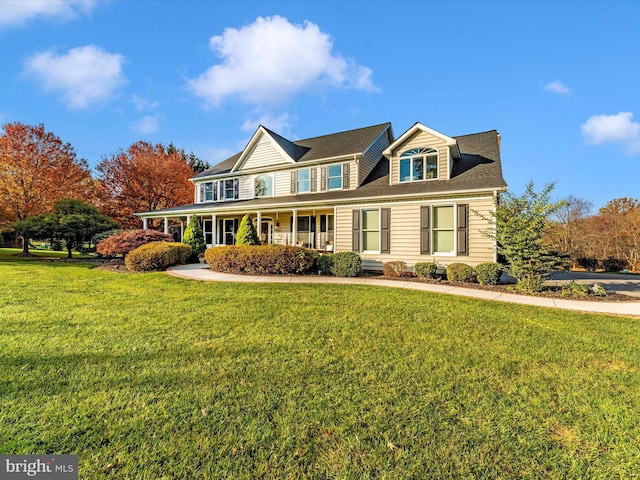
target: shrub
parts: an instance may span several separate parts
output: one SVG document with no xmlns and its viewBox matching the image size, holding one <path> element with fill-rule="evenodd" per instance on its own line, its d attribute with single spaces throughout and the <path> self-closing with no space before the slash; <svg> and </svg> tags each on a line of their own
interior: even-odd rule
<svg viewBox="0 0 640 480">
<path fill-rule="evenodd" d="M 602 265 L 604 270 L 607 271 L 618 272 L 624 270 L 626 267 L 626 261 L 618 258 L 613 257 L 609 257 L 606 259 L 602 260 Z"/>
<path fill-rule="evenodd" d="M 491 262 L 485 262 L 487 263 L 482 263 L 476 266 L 475 269 L 477 280 L 481 285 L 498 285 L 499 283 L 503 268 L 499 263 Z"/>
<path fill-rule="evenodd" d="M 212 270 L 221 272 L 253 274 L 300 274 L 305 273 L 312 269 L 318 256 L 316 251 L 294 246 L 275 245 L 271 246 L 245 246 L 226 246 L 207 249 L 205 253 L 205 260 Z"/>
<path fill-rule="evenodd" d="M 590 287 L 586 285 L 578 283 L 572 280 L 566 285 L 562 286 L 560 294 L 563 297 L 567 297 L 576 298 L 585 297 L 589 295 Z"/>
<path fill-rule="evenodd" d="M 260 240 L 252 220 L 248 214 L 242 218 L 236 234 L 236 245 L 260 245 Z"/>
<path fill-rule="evenodd" d="M 362 271 L 362 263 L 361 258 L 356 252 L 341 252 L 339 253 L 333 254 L 333 266 L 332 273 L 339 277 L 356 277 L 361 275 Z"/>
<path fill-rule="evenodd" d="M 473 281 L 474 273 L 473 268 L 466 264 L 462 263 L 454 263 L 446 267 L 448 268 L 446 270 L 447 280 L 452 281 L 471 282 Z"/>
<path fill-rule="evenodd" d="M 419 262 L 414 265 L 414 271 L 419 278 L 428 278 L 432 279 L 437 277 L 437 264 L 434 262 Z"/>
<path fill-rule="evenodd" d="M 183 236 L 182 243 L 189 245 L 192 253 L 188 260 L 191 262 L 198 262 L 198 255 L 204 253 L 206 249 L 206 245 L 204 235 L 199 221 L 195 215 L 193 215 L 190 220 L 188 225 L 184 232 Z"/>
<path fill-rule="evenodd" d="M 128 231 L 123 231 L 118 234 L 114 235 L 99 242 L 96 249 L 99 254 L 104 255 L 125 255 L 135 249 L 145 244 L 158 241 L 169 242 L 174 242 L 173 236 L 154 230 L 130 230 Z"/>
<path fill-rule="evenodd" d="M 598 266 L 598 260 L 594 258 L 586 257 L 580 257 L 582 258 L 577 258 L 576 261 L 580 267 L 584 268 L 586 271 L 591 272 L 595 272 Z"/>
<path fill-rule="evenodd" d="M 145 244 L 129 252 L 125 259 L 125 264 L 128 269 L 136 272 L 164 270 L 172 265 L 184 264 L 192 253 L 191 247 L 183 243 L 159 241 Z"/>
<path fill-rule="evenodd" d="M 404 276 L 407 272 L 407 264 L 403 261 L 392 261 L 390 262 L 386 262 L 383 266 L 383 274 L 387 276 L 394 277 L 400 277 Z"/>
<path fill-rule="evenodd" d="M 334 265 L 333 258 L 333 254 L 324 254 L 319 256 L 317 260 L 317 264 L 318 270 L 323 273 L 328 274 L 332 273 L 332 270 Z"/>
</svg>

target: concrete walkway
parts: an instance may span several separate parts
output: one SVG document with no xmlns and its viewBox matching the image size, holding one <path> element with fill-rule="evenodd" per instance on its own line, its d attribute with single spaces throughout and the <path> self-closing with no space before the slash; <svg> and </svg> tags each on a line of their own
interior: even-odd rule
<svg viewBox="0 0 640 480">
<path fill-rule="evenodd" d="M 366 285 L 392 287 L 477 298 L 481 299 L 578 311 L 636 316 L 640 316 L 640 302 L 598 302 L 535 297 L 469 288 L 455 287 L 446 285 L 411 282 L 361 277 L 353 278 L 346 278 L 326 276 L 255 276 L 221 273 L 210 270 L 206 264 L 192 264 L 173 267 L 167 270 L 168 274 L 178 277 L 192 280 L 230 282 L 257 283 L 287 283 L 310 284 L 308 283 Z"/>
</svg>

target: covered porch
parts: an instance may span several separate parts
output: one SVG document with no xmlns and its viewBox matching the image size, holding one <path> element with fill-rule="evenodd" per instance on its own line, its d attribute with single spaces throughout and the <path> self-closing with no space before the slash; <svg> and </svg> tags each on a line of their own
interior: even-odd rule
<svg viewBox="0 0 640 480">
<path fill-rule="evenodd" d="M 148 229 L 148 219 L 160 219 L 164 233 L 173 234 L 176 239 L 181 241 L 191 216 L 195 215 L 199 220 L 202 227 L 207 247 L 234 245 L 238 227 L 243 216 L 249 213 L 263 245 L 275 244 L 282 245 L 295 245 L 325 251 L 332 251 L 335 243 L 335 213 L 333 208 L 317 209 L 258 210 L 243 212 L 221 212 L 211 213 L 195 212 L 191 214 L 154 215 L 142 216 L 143 228 Z"/>
</svg>

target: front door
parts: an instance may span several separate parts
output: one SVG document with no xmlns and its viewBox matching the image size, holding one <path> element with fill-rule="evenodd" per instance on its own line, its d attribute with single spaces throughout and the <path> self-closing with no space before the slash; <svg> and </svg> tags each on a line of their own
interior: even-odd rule
<svg viewBox="0 0 640 480">
<path fill-rule="evenodd" d="M 260 236 L 260 240 L 262 244 L 272 244 L 273 222 L 272 220 L 261 220 L 261 225 L 259 234 Z"/>
</svg>

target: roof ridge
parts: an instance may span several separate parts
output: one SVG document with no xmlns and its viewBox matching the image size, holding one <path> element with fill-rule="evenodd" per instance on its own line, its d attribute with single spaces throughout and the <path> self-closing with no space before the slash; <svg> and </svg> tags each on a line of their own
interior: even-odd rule
<svg viewBox="0 0 640 480">
<path fill-rule="evenodd" d="M 358 128 L 356 128 L 327 134 L 318 136 L 301 139 L 294 140 L 293 143 L 317 139 L 341 134 L 344 134 L 360 130 L 363 130 L 376 127 L 386 126 L 390 126 L 391 122 L 382 123 Z"/>
<path fill-rule="evenodd" d="M 490 130 L 479 132 L 453 136 L 452 138 L 458 138 L 470 136 L 483 134 L 495 132 L 498 133 L 497 130 L 498 129 L 492 129 Z"/>
</svg>

